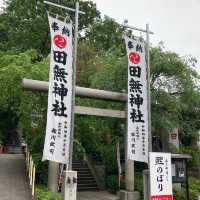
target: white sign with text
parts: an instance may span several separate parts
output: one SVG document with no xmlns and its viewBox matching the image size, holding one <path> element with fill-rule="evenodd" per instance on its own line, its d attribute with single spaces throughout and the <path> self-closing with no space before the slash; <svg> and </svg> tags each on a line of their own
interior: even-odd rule
<svg viewBox="0 0 200 200">
<path fill-rule="evenodd" d="M 172 177 L 171 168 L 172 170 L 171 163 L 171 154 L 169 153 L 158 153 L 150 152 L 150 188 L 151 200 L 171 200 L 173 199 L 172 190 Z"/>
</svg>

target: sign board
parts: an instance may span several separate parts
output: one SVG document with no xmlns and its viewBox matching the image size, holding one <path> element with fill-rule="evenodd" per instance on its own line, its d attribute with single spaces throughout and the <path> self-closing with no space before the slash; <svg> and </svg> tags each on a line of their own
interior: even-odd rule
<svg viewBox="0 0 200 200">
<path fill-rule="evenodd" d="M 73 72 L 72 67 L 72 53 L 73 49 L 72 42 L 72 23 L 66 23 L 56 18 L 49 16 L 49 23 L 51 35 L 51 55 L 50 59 L 49 82 L 48 105 L 47 117 L 46 134 L 44 147 L 43 154 L 43 160 L 50 160 L 56 162 L 62 163 L 68 165 L 69 163 L 69 147 L 70 141 L 71 119 L 72 93 L 72 76 Z"/>
<path fill-rule="evenodd" d="M 172 182 L 171 163 L 171 154 L 169 153 L 156 153 L 150 152 L 150 190 L 151 200 L 171 200 L 173 199 L 172 188 Z"/>
<path fill-rule="evenodd" d="M 200 148 L 200 132 L 197 134 L 199 135 L 197 143 L 197 144 Z"/>
<path fill-rule="evenodd" d="M 77 172 L 75 171 L 66 171 L 65 174 L 66 172 L 65 180 L 65 184 L 64 199 L 71 200 L 76 200 L 77 198 Z"/>
<path fill-rule="evenodd" d="M 179 148 L 179 141 L 178 128 L 176 128 L 172 130 L 169 134 L 169 143 L 174 145 L 178 150 Z"/>
<path fill-rule="evenodd" d="M 176 175 L 176 168 L 175 164 L 172 164 L 172 177 L 175 177 Z"/>
<path fill-rule="evenodd" d="M 184 160 L 177 159 L 179 160 L 172 160 L 172 182 L 175 183 L 185 183 L 186 181 L 186 169 Z"/>
<path fill-rule="evenodd" d="M 128 128 L 127 135 L 128 133 L 127 139 L 128 139 L 127 143 L 128 145 L 127 156 L 129 160 L 133 160 L 148 163 L 148 118 L 147 85 L 147 66 L 145 58 L 145 42 L 138 38 L 133 39 L 126 36 L 124 37 L 127 51 L 128 61 L 128 110 L 127 114 Z"/>
</svg>

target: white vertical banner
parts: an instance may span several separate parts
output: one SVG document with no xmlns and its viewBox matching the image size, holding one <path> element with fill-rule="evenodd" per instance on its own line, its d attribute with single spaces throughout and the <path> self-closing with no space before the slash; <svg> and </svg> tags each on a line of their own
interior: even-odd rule
<svg viewBox="0 0 200 200">
<path fill-rule="evenodd" d="M 171 200 L 173 199 L 172 190 L 172 177 L 171 168 L 172 170 L 171 163 L 171 154 L 169 153 L 157 153 L 151 152 L 150 155 L 150 190 L 151 200 Z"/>
<path fill-rule="evenodd" d="M 43 160 L 49 160 L 69 165 L 69 147 L 70 141 L 71 119 L 72 93 L 72 76 L 73 72 L 72 65 L 73 58 L 72 57 L 73 48 L 72 41 L 72 23 L 67 23 L 55 18 L 48 16 L 51 35 L 51 53 L 49 75 L 49 81 L 48 104 L 46 134 L 44 147 L 43 154 Z"/>
<path fill-rule="evenodd" d="M 127 159 L 132 160 L 148 163 L 148 123 L 147 86 L 147 67 L 145 55 L 145 42 L 140 40 L 139 38 L 134 38 L 134 39 L 124 36 L 127 51 L 128 59 L 128 106 L 127 117 L 128 121 L 127 134 Z"/>
</svg>

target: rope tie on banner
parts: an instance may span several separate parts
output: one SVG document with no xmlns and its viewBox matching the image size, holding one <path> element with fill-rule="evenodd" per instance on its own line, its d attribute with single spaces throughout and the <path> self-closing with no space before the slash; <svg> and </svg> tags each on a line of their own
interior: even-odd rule
<svg viewBox="0 0 200 200">
<path fill-rule="evenodd" d="M 70 17 L 66 12 L 66 16 L 64 17 L 60 15 L 58 15 L 58 14 L 51 11 L 47 11 L 47 14 L 50 16 L 52 16 L 56 18 L 56 19 L 60 19 L 59 18 L 64 20 L 65 23 L 69 23 L 68 22 L 70 23 L 71 21 Z"/>
<path fill-rule="evenodd" d="M 143 37 L 142 36 L 141 34 L 139 37 L 134 35 L 130 35 L 130 32 L 127 32 L 123 34 L 122 38 L 123 40 L 125 36 L 126 38 L 126 36 L 134 40 L 139 40 L 137 41 L 144 42 L 145 41 Z M 132 34 L 132 33 L 131 32 L 131 34 Z"/>
<path fill-rule="evenodd" d="M 67 23 L 72 23 L 70 16 L 66 13 L 66 17 L 64 18 L 64 22 Z"/>
<path fill-rule="evenodd" d="M 144 43 L 145 41 L 143 37 L 141 35 L 139 38 L 139 41 Z"/>
</svg>

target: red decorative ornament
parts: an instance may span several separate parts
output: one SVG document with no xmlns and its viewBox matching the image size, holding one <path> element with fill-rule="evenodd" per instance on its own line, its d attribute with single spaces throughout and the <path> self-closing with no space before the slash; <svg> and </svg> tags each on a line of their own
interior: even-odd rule
<svg viewBox="0 0 200 200">
<path fill-rule="evenodd" d="M 177 136 L 177 133 L 171 133 L 171 138 L 172 140 L 176 140 Z"/>
<path fill-rule="evenodd" d="M 129 55 L 129 60 L 134 64 L 138 64 L 140 61 L 140 55 L 139 54 L 135 52 L 131 52 Z"/>
<path fill-rule="evenodd" d="M 66 47 L 67 43 L 66 39 L 62 36 L 60 35 L 55 35 L 53 40 L 54 40 L 55 45 L 59 48 L 61 49 Z"/>
</svg>

